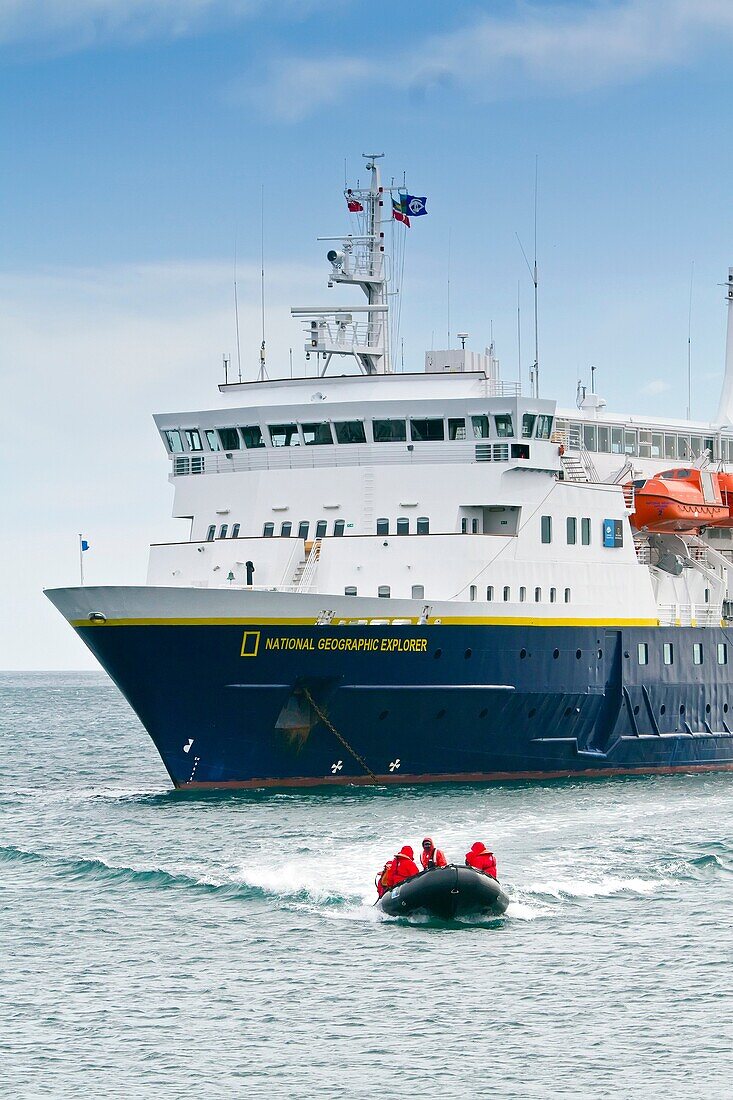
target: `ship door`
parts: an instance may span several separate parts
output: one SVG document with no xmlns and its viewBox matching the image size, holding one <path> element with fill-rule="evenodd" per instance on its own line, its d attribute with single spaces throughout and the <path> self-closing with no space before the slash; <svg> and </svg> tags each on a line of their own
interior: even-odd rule
<svg viewBox="0 0 733 1100">
<path fill-rule="evenodd" d="M 616 729 L 622 702 L 622 633 L 617 630 L 605 630 L 600 639 L 602 653 L 598 658 L 602 665 L 604 696 L 598 715 L 585 748 L 601 754 L 608 751 L 615 741 Z"/>
</svg>

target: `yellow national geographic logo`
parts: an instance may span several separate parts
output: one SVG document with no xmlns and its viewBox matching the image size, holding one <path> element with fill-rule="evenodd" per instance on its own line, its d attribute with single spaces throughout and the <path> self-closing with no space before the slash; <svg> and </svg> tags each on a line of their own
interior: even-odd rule
<svg viewBox="0 0 733 1100">
<path fill-rule="evenodd" d="M 245 630 L 243 634 L 240 657 L 257 657 L 260 640 L 260 631 L 249 631 Z"/>
</svg>

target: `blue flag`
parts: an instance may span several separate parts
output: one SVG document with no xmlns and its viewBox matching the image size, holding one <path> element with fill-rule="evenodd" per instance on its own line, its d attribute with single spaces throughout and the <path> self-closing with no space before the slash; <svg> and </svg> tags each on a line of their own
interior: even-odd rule
<svg viewBox="0 0 733 1100">
<path fill-rule="evenodd" d="M 422 216 L 427 214 L 426 205 L 426 197 L 420 197 L 407 194 L 402 194 L 401 199 L 408 215 L 412 217 Z"/>
<path fill-rule="evenodd" d="M 91 547 L 88 541 L 82 538 L 81 543 L 81 548 L 82 552 L 87 550 Z"/>
</svg>

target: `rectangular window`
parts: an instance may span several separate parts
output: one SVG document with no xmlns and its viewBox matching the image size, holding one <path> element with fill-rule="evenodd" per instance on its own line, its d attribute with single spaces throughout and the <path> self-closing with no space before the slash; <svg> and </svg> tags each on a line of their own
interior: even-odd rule
<svg viewBox="0 0 733 1100">
<path fill-rule="evenodd" d="M 666 665 L 672 665 L 674 657 L 673 652 L 673 643 L 663 643 L 663 663 Z"/>
<path fill-rule="evenodd" d="M 494 586 L 488 586 L 486 592 L 486 598 L 488 602 L 493 601 L 494 597 Z"/>
<path fill-rule="evenodd" d="M 271 440 L 273 447 L 287 447 L 300 445 L 300 438 L 298 432 L 297 424 L 293 423 L 285 424 L 269 425 L 269 429 Z"/>
<path fill-rule="evenodd" d="M 690 436 L 678 435 L 678 458 L 685 460 L 689 460 L 691 456 Z"/>
<path fill-rule="evenodd" d="M 509 602 L 511 598 L 511 591 L 509 586 L 505 586 L 503 590 L 503 598 L 505 602 Z"/>
<path fill-rule="evenodd" d="M 519 590 L 519 598 L 520 602 L 526 602 L 526 587 L 521 586 Z"/>
<path fill-rule="evenodd" d="M 461 533 L 465 535 L 468 531 L 468 521 L 467 517 L 462 517 L 461 522 Z"/>
<path fill-rule="evenodd" d="M 476 600 L 477 592 L 477 585 L 471 585 L 469 591 L 469 597 L 472 602 Z"/>
<path fill-rule="evenodd" d="M 540 587 L 536 587 L 534 594 L 535 598 L 535 602 L 541 602 L 542 598 L 542 592 Z"/>
<path fill-rule="evenodd" d="M 390 586 L 384 585 L 378 586 L 378 598 L 390 598 Z"/>
<path fill-rule="evenodd" d="M 611 453 L 616 454 L 623 454 L 623 441 L 624 433 L 622 427 L 611 427 Z"/>
<path fill-rule="evenodd" d="M 389 535 L 389 520 L 386 518 L 378 518 L 376 522 L 376 531 L 377 535 Z"/>
<path fill-rule="evenodd" d="M 411 597 L 414 599 L 424 599 L 424 585 L 413 585 L 411 589 Z"/>
<path fill-rule="evenodd" d="M 667 459 L 675 459 L 677 456 L 677 436 L 670 434 L 665 434 L 664 439 L 664 457 Z"/>
<path fill-rule="evenodd" d="M 409 519 L 401 517 L 397 519 L 396 526 L 396 531 L 397 535 L 409 535 Z"/>
<path fill-rule="evenodd" d="M 466 433 L 465 418 L 449 418 L 448 423 L 448 438 L 453 441 L 466 439 Z"/>
<path fill-rule="evenodd" d="M 544 544 L 549 544 L 552 540 L 552 520 L 551 516 L 541 516 L 541 542 Z"/>
<path fill-rule="evenodd" d="M 236 428 L 227 427 L 229 428 L 220 428 L 216 429 L 221 443 L 222 449 L 226 451 L 240 450 L 240 439 Z"/>
<path fill-rule="evenodd" d="M 727 665 L 727 643 L 717 643 L 717 663 L 721 665 Z"/>
<path fill-rule="evenodd" d="M 568 545 L 575 545 L 577 541 L 577 521 L 576 517 L 567 517 L 566 523 L 567 533 L 567 541 Z"/>
<path fill-rule="evenodd" d="M 164 433 L 169 452 L 172 453 L 182 453 L 184 449 L 180 433 L 178 430 L 166 430 Z"/>
<path fill-rule="evenodd" d="M 187 445 L 190 451 L 198 452 L 203 450 L 203 445 L 200 433 L 198 429 L 184 429 L 184 433 Z"/>
<path fill-rule="evenodd" d="M 647 430 L 639 430 L 639 457 L 646 458 L 651 458 L 651 432 Z"/>
<path fill-rule="evenodd" d="M 316 529 L 315 536 L 318 539 L 322 538 L 326 536 L 327 524 L 327 520 L 319 520 L 316 525 Z"/>
<path fill-rule="evenodd" d="M 532 438 L 536 419 L 536 414 L 530 413 L 524 413 L 522 419 L 522 438 L 528 439 Z"/>
<path fill-rule="evenodd" d="M 211 451 L 220 451 L 221 447 L 215 430 L 209 428 L 205 433 L 208 444 Z"/>
<path fill-rule="evenodd" d="M 274 533 L 274 522 L 266 522 L 263 527 L 263 537 L 273 537 Z"/>
<path fill-rule="evenodd" d="M 628 456 L 636 456 L 637 452 L 637 434 L 635 430 L 631 429 L 626 429 L 624 432 L 624 453 Z"/>
<path fill-rule="evenodd" d="M 318 422 L 316 423 L 303 423 L 302 426 L 303 437 L 305 445 L 332 445 L 333 441 L 329 422 Z"/>
<path fill-rule="evenodd" d="M 227 537 L 228 528 L 228 524 L 222 524 L 220 528 L 219 538 L 223 539 Z"/>
<path fill-rule="evenodd" d="M 663 458 L 663 435 L 660 433 L 652 433 L 651 454 L 651 458 Z"/>
<path fill-rule="evenodd" d="M 566 603 L 570 603 L 571 601 L 571 592 L 570 588 L 566 588 L 564 594 L 564 602 Z"/>
<path fill-rule="evenodd" d="M 427 535 L 429 532 L 429 517 L 418 517 L 417 522 L 417 535 Z"/>
<path fill-rule="evenodd" d="M 244 440 L 245 446 L 248 449 L 265 448 L 265 442 L 260 427 L 256 425 L 244 426 L 239 428 Z"/>
<path fill-rule="evenodd" d="M 487 416 L 483 415 L 476 416 L 472 416 L 471 419 L 473 437 L 478 439 L 485 438 L 489 438 L 489 421 Z"/>
<path fill-rule="evenodd" d="M 334 536 L 339 537 L 344 536 L 345 524 L 345 520 L 341 519 L 334 520 L 334 527 L 333 532 Z"/>
<path fill-rule="evenodd" d="M 357 444 L 366 442 L 364 422 L 356 420 L 354 421 L 335 422 L 336 436 L 339 444 Z"/>
<path fill-rule="evenodd" d="M 411 437 L 412 441 L 438 441 L 444 439 L 444 423 L 442 419 L 434 418 L 428 419 L 411 419 L 410 423 Z"/>
<path fill-rule="evenodd" d="M 308 538 L 309 528 L 309 521 L 300 521 L 298 529 L 298 538 L 305 540 Z"/>
<path fill-rule="evenodd" d="M 598 451 L 601 453 L 610 453 L 610 429 L 606 426 L 598 426 Z"/>
<path fill-rule="evenodd" d="M 239 537 L 240 529 L 240 523 L 235 523 L 232 528 L 231 537 L 235 539 Z"/>
<path fill-rule="evenodd" d="M 590 517 L 583 517 L 581 520 L 581 539 L 582 545 L 588 546 L 591 542 L 591 521 Z"/>
<path fill-rule="evenodd" d="M 500 438 L 513 437 L 513 429 L 512 418 L 510 414 L 496 414 L 494 418 L 497 436 Z"/>
<path fill-rule="evenodd" d="M 648 665 L 648 644 L 644 642 L 640 642 L 637 646 L 638 665 Z"/>
<path fill-rule="evenodd" d="M 404 420 L 392 419 L 381 419 L 372 421 L 373 437 L 374 442 L 402 442 L 406 441 L 406 423 Z"/>
<path fill-rule="evenodd" d="M 698 666 L 703 664 L 703 647 L 701 643 L 693 643 L 693 664 Z"/>
<path fill-rule="evenodd" d="M 289 521 L 285 521 L 281 523 L 281 528 L 280 537 L 290 537 L 292 529 L 292 523 Z"/>
<path fill-rule="evenodd" d="M 583 440 L 585 448 L 589 451 L 596 451 L 596 425 L 583 425 Z"/>
<path fill-rule="evenodd" d="M 536 439 L 550 439 L 552 431 L 553 419 L 552 415 L 544 415 L 540 414 L 537 418 Z"/>
<path fill-rule="evenodd" d="M 357 588 L 354 586 L 346 586 L 343 593 L 347 596 L 357 596 Z"/>
<path fill-rule="evenodd" d="M 691 457 L 695 459 L 699 458 L 702 452 L 702 437 L 692 435 L 691 440 Z"/>
<path fill-rule="evenodd" d="M 557 602 L 556 601 L 556 589 L 553 587 L 550 588 L 549 598 L 551 603 Z"/>
<path fill-rule="evenodd" d="M 703 437 L 703 449 L 708 451 L 711 459 L 715 460 L 718 456 L 716 454 L 715 440 L 710 437 Z"/>
<path fill-rule="evenodd" d="M 207 533 L 206 541 L 210 542 L 214 540 L 215 536 L 215 532 L 216 530 L 215 525 L 209 525 Z"/>
</svg>

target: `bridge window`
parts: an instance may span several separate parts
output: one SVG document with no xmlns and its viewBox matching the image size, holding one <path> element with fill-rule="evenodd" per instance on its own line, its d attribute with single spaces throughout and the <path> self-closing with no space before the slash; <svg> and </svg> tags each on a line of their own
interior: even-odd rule
<svg viewBox="0 0 733 1100">
<path fill-rule="evenodd" d="M 577 521 L 576 517 L 567 517 L 566 523 L 567 539 L 568 545 L 575 545 L 577 540 Z"/>
<path fill-rule="evenodd" d="M 235 539 L 239 537 L 240 529 L 240 523 L 235 523 L 232 528 L 231 537 Z"/>
<path fill-rule="evenodd" d="M 505 586 L 503 590 L 503 598 L 504 602 L 510 602 L 511 596 L 511 591 L 509 586 Z"/>
<path fill-rule="evenodd" d="M 411 597 L 414 599 L 424 599 L 424 585 L 413 585 L 411 589 Z"/>
<path fill-rule="evenodd" d="M 637 452 L 637 434 L 635 429 L 627 429 L 624 433 L 624 452 L 626 456 L 636 456 Z"/>
<path fill-rule="evenodd" d="M 203 451 L 203 445 L 200 433 L 198 429 L 184 429 L 184 434 L 189 451 Z"/>
<path fill-rule="evenodd" d="M 236 428 L 226 427 L 228 428 L 220 428 L 216 429 L 221 443 L 222 449 L 226 451 L 240 450 L 240 440 L 238 432 Z"/>
<path fill-rule="evenodd" d="M 397 519 L 396 527 L 396 531 L 397 535 L 405 535 L 409 534 L 409 519 L 402 517 Z"/>
<path fill-rule="evenodd" d="M 536 419 L 536 414 L 530 413 L 524 413 L 522 420 L 522 438 L 528 439 L 532 438 Z"/>
<path fill-rule="evenodd" d="M 691 456 L 690 437 L 681 435 L 678 438 L 678 457 L 681 459 L 690 460 Z"/>
<path fill-rule="evenodd" d="M 209 447 L 211 451 L 220 451 L 221 447 L 215 430 L 209 429 L 204 431 Z"/>
<path fill-rule="evenodd" d="M 619 455 L 623 453 L 623 429 L 620 427 L 611 427 L 611 453 Z"/>
<path fill-rule="evenodd" d="M 393 419 L 379 419 L 373 421 L 373 436 L 374 442 L 402 442 L 406 441 L 406 424 L 405 420 Z"/>
<path fill-rule="evenodd" d="M 448 418 L 448 438 L 452 441 L 466 439 L 466 433 L 465 418 Z"/>
<path fill-rule="evenodd" d="M 386 585 L 382 585 L 378 587 L 378 598 L 389 598 L 391 591 L 390 586 Z"/>
<path fill-rule="evenodd" d="M 673 643 L 663 643 L 663 663 L 668 666 L 673 664 L 674 655 L 673 650 Z"/>
<path fill-rule="evenodd" d="M 537 420 L 536 439 L 550 439 L 552 431 L 553 419 L 552 415 L 545 415 L 539 414 Z"/>
<path fill-rule="evenodd" d="M 581 539 L 582 545 L 589 546 L 591 541 L 591 521 L 590 517 L 583 517 L 581 520 Z"/>
<path fill-rule="evenodd" d="M 335 422 L 336 437 L 339 444 L 357 444 L 366 442 L 364 423 L 358 420 L 353 421 Z"/>
<path fill-rule="evenodd" d="M 215 525 L 210 525 L 207 532 L 206 541 L 209 542 L 213 541 L 215 537 L 215 532 L 216 530 Z"/>
<path fill-rule="evenodd" d="M 673 459 L 677 457 L 677 439 L 675 435 L 669 434 L 664 435 L 664 458 Z"/>
<path fill-rule="evenodd" d="M 292 522 L 288 521 L 284 521 L 281 525 L 280 537 L 290 537 L 292 529 Z"/>
<path fill-rule="evenodd" d="M 342 519 L 335 519 L 333 527 L 333 534 L 338 537 L 344 535 L 345 525 L 345 521 Z"/>
<path fill-rule="evenodd" d="M 308 538 L 309 528 L 309 521 L 300 521 L 298 529 L 298 538 L 305 540 Z"/>
<path fill-rule="evenodd" d="M 488 416 L 482 415 L 472 416 L 471 421 L 473 433 L 473 437 L 478 439 L 485 438 L 489 438 L 489 421 Z"/>
<path fill-rule="evenodd" d="M 513 429 L 512 418 L 510 414 L 497 414 L 494 418 L 497 436 L 500 438 L 504 438 L 513 436 Z"/>
<path fill-rule="evenodd" d="M 534 594 L 535 602 L 541 602 L 542 598 L 542 592 L 541 587 L 536 587 Z"/>
<path fill-rule="evenodd" d="M 246 449 L 255 449 L 265 447 L 265 443 L 261 429 L 258 425 L 240 426 L 240 431 L 244 440 Z"/>
<path fill-rule="evenodd" d="M 418 517 L 416 526 L 417 534 L 420 535 L 425 535 L 429 533 L 429 517 Z"/>
<path fill-rule="evenodd" d="M 164 434 L 168 448 L 170 453 L 182 453 L 184 449 L 180 432 L 177 430 L 166 430 Z"/>
<path fill-rule="evenodd" d="M 325 537 L 327 528 L 327 520 L 319 520 L 316 525 L 315 537 L 319 539 Z"/>
<path fill-rule="evenodd" d="M 589 451 L 596 451 L 596 425 L 583 425 L 583 441 L 585 448 Z"/>
<path fill-rule="evenodd" d="M 219 534 L 219 538 L 223 539 L 227 537 L 228 528 L 228 524 L 222 524 L 220 528 Z"/>
<path fill-rule="evenodd" d="M 343 593 L 347 596 L 357 596 L 357 586 L 346 586 Z"/>
<path fill-rule="evenodd" d="M 703 449 L 702 444 L 702 437 L 692 435 L 691 438 L 691 454 L 693 459 L 696 459 L 700 457 Z"/>
<path fill-rule="evenodd" d="M 693 643 L 693 665 L 703 665 L 703 647 L 701 643 Z"/>
<path fill-rule="evenodd" d="M 270 425 L 269 430 L 273 447 L 287 447 L 300 445 L 300 439 L 297 424 L 293 423 L 287 424 Z"/>
<path fill-rule="evenodd" d="M 610 445 L 610 427 L 598 425 L 598 451 L 601 453 L 609 453 L 611 448 Z"/>
<path fill-rule="evenodd" d="M 274 533 L 274 522 L 266 522 L 263 527 L 263 537 L 273 537 Z"/>
<path fill-rule="evenodd" d="M 727 643 L 717 643 L 717 663 L 721 665 L 727 665 Z"/>
<path fill-rule="evenodd" d="M 302 426 L 303 437 L 305 445 L 333 445 L 333 440 L 329 422 L 318 422 L 316 423 L 303 423 Z"/>
<path fill-rule="evenodd" d="M 541 542 L 544 544 L 550 544 L 552 540 L 552 517 L 546 515 L 541 517 Z"/>
<path fill-rule="evenodd" d="M 376 522 L 376 533 L 379 535 L 389 535 L 389 520 L 386 518 L 378 518 Z"/>
<path fill-rule="evenodd" d="M 637 656 L 639 665 L 648 665 L 648 644 L 644 642 L 640 642 L 637 646 Z"/>
<path fill-rule="evenodd" d="M 445 439 L 444 423 L 442 419 L 434 418 L 426 419 L 414 419 L 410 420 L 411 436 L 412 441 L 438 441 Z"/>
</svg>

